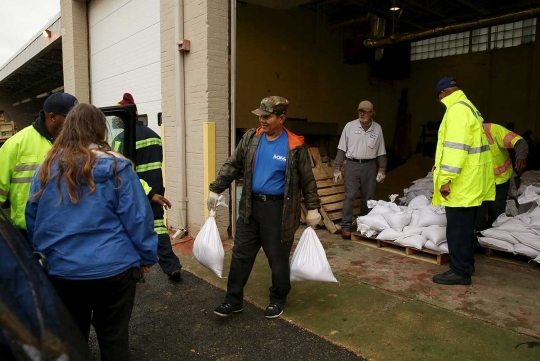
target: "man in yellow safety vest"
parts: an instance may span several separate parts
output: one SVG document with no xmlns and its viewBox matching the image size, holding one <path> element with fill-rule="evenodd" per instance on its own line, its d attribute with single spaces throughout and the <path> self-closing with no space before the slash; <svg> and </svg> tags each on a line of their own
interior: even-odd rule
<svg viewBox="0 0 540 361">
<path fill-rule="evenodd" d="M 505 213 L 507 197 L 510 185 L 510 180 L 513 174 L 512 161 L 508 149 L 514 149 L 516 158 L 515 167 L 518 172 L 526 168 L 526 159 L 529 151 L 527 142 L 522 137 L 500 125 L 491 123 L 484 123 L 483 128 L 489 144 L 492 157 L 494 174 L 496 187 L 496 196 L 494 202 L 487 202 L 482 206 L 482 210 L 479 216 L 479 223 L 477 226 L 477 230 L 489 228 L 499 215 Z"/>
<path fill-rule="evenodd" d="M 475 220 L 481 205 L 484 201 L 492 201 L 495 197 L 495 184 L 491 154 L 487 139 L 482 127 L 482 118 L 480 113 L 463 92 L 454 78 L 448 77 L 440 80 L 437 85 L 437 99 L 447 108 L 439 129 L 434 171 L 434 184 L 433 205 L 442 205 L 446 207 L 447 229 L 447 239 L 451 261 L 450 270 L 433 276 L 433 282 L 448 285 L 471 285 L 471 274 L 474 270 L 474 232 Z"/>
</svg>

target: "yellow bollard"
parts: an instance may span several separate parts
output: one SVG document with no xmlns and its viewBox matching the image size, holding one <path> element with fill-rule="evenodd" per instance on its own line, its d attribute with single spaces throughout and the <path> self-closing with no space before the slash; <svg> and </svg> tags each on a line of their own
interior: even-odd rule
<svg viewBox="0 0 540 361">
<path fill-rule="evenodd" d="M 203 151 L 204 173 L 204 184 L 203 203 L 205 218 L 206 220 L 209 216 L 209 212 L 206 203 L 209 193 L 209 184 L 215 180 L 216 176 L 216 130 L 214 122 L 204 122 L 203 125 Z"/>
</svg>

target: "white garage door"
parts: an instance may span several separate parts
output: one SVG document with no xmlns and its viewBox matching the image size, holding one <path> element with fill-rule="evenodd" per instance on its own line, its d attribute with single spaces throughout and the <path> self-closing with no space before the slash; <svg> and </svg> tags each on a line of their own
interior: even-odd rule
<svg viewBox="0 0 540 361">
<path fill-rule="evenodd" d="M 148 125 L 159 134 L 157 115 L 161 110 L 160 33 L 160 0 L 92 0 L 89 5 L 90 70 L 91 74 L 91 102 L 98 107 L 116 105 L 122 98 L 123 94 L 127 92 L 132 94 L 137 106 L 139 114 L 148 114 Z"/>
</svg>

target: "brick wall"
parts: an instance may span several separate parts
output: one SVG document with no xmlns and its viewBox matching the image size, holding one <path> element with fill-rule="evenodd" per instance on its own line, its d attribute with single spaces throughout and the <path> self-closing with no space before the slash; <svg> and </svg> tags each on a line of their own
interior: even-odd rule
<svg viewBox="0 0 540 361">
<path fill-rule="evenodd" d="M 228 64 L 228 0 L 184 0 L 184 38 L 191 40 L 191 52 L 185 55 L 184 71 L 185 75 L 186 164 L 187 178 L 187 222 L 188 230 L 191 235 L 196 235 L 204 222 L 204 209 L 206 201 L 203 197 L 204 187 L 201 183 L 204 170 L 202 140 L 202 123 L 211 121 L 216 123 L 216 156 L 217 171 L 229 154 L 229 110 L 228 101 L 229 97 L 228 84 L 229 79 Z M 170 0 L 161 0 L 161 47 L 162 105 L 165 140 L 167 195 L 176 207 L 169 212 L 169 226 L 179 227 L 178 201 L 179 195 L 177 141 L 174 88 L 176 79 L 174 72 L 174 53 L 176 49 L 174 42 L 174 2 Z M 218 211 L 218 225 L 222 236 L 226 238 L 229 221 L 228 209 Z"/>
<path fill-rule="evenodd" d="M 88 30 L 86 12 L 86 2 L 74 0 L 60 0 L 62 19 L 62 44 L 63 62 L 64 84 L 64 91 L 71 94 L 75 95 L 80 102 L 90 102 L 88 55 Z"/>
</svg>

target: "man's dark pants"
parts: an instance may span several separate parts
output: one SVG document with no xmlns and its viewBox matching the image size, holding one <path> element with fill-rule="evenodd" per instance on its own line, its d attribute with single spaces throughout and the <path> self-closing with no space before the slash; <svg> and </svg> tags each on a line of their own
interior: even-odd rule
<svg viewBox="0 0 540 361">
<path fill-rule="evenodd" d="M 272 272 L 272 285 L 269 289 L 270 303 L 276 303 L 283 307 L 291 288 L 290 277 L 289 258 L 293 242 L 293 238 L 282 243 L 282 224 L 283 200 L 261 201 L 254 199 L 252 203 L 252 213 L 247 223 L 240 217 L 236 224 L 236 231 L 225 301 L 235 307 L 241 307 L 243 300 L 243 288 L 247 282 L 257 255 L 262 245 Z"/>
<path fill-rule="evenodd" d="M 474 263 L 474 230 L 477 214 L 480 210 L 480 205 L 473 207 L 446 207 L 447 227 L 446 235 L 451 259 L 450 269 L 454 273 L 460 276 L 470 276 L 470 270 Z"/>
<path fill-rule="evenodd" d="M 494 201 L 487 201 L 483 202 L 480 209 L 478 213 L 476 225 L 476 230 L 482 230 L 493 227 L 491 226 L 495 221 L 501 214 L 505 214 L 506 210 L 506 206 L 507 198 L 510 186 L 510 179 L 506 183 L 496 185 L 496 195 Z"/>
<path fill-rule="evenodd" d="M 168 275 L 177 270 L 180 270 L 182 267 L 178 258 L 172 250 L 171 240 L 167 229 L 164 225 L 163 220 L 164 212 L 162 207 L 152 203 L 152 208 L 154 215 L 154 229 L 158 235 L 158 262 L 163 272 Z M 159 221 L 159 225 L 155 224 Z"/>
<path fill-rule="evenodd" d="M 102 361 L 112 360 L 117 361 L 129 360 L 129 337 L 128 328 L 133 308 L 137 282 L 140 278 L 140 268 L 131 268 L 118 275 L 109 278 L 92 280 L 70 280 L 49 276 L 50 280 L 66 308 L 85 338 L 88 341 L 91 323 L 95 328 L 99 344 Z"/>
<path fill-rule="evenodd" d="M 342 217 L 341 228 L 344 230 L 350 230 L 352 221 L 354 204 L 359 187 L 360 187 L 361 197 L 361 216 L 368 214 L 369 210 L 367 206 L 367 201 L 373 199 L 375 191 L 376 182 L 377 162 L 373 160 L 366 163 L 347 161 L 345 165 L 345 176 L 344 181 L 345 195 L 345 199 L 342 210 Z"/>
</svg>

